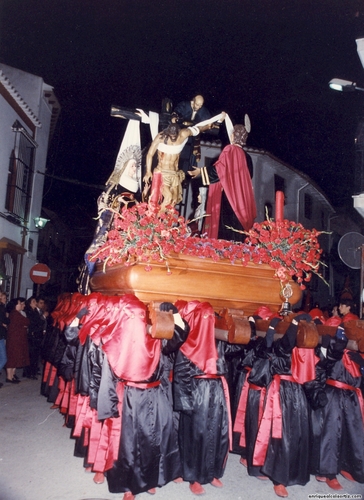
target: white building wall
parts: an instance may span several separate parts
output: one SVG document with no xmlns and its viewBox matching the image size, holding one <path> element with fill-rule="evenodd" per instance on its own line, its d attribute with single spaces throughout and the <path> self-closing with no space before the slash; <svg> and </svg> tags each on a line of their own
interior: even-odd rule
<svg viewBox="0 0 364 500">
<path fill-rule="evenodd" d="M 38 105 L 38 117 L 43 126 L 36 129 L 35 139 L 38 146 L 35 153 L 34 171 L 33 182 L 28 224 L 31 231 L 35 231 L 34 218 L 40 216 L 41 212 L 44 182 L 44 173 L 46 169 L 46 164 L 49 139 L 50 123 L 52 111 L 48 103 L 43 97 L 44 85 L 43 79 L 38 79 L 39 87 L 37 90 L 34 85 L 34 92 L 38 94 L 40 98 Z M 26 237 L 26 247 L 27 251 L 26 256 L 27 257 L 24 261 L 24 278 L 30 284 L 25 288 L 32 288 L 32 283 L 29 276 L 30 268 L 37 263 L 37 253 L 39 233 L 30 231 Z M 34 239 L 32 252 L 28 251 L 30 238 Z"/>
<path fill-rule="evenodd" d="M 19 253 L 15 267 L 11 282 L 12 286 L 10 292 L 11 296 L 27 296 L 33 288 L 33 283 L 29 274 L 31 268 L 36 262 L 38 235 L 34 223 L 34 218 L 41 215 L 44 176 L 36 172 L 45 172 L 52 114 L 52 107 L 44 96 L 44 91 L 51 89 L 42 78 L 8 66 L 0 63 L 0 71 L 3 79 L 0 83 L 2 90 L 0 97 L 0 236 L 0 250 L 2 257 L 2 263 L 4 267 L 4 255 L 7 251 L 5 241 L 11 240 L 10 247 Z M 34 160 L 34 170 L 30 204 L 27 220 L 21 220 L 16 223 L 5 207 L 10 156 L 14 145 L 15 133 L 11 130 L 15 121 L 19 122 L 36 144 Z M 33 240 L 33 249 L 29 251 L 30 238 Z"/>
<path fill-rule="evenodd" d="M 24 101 L 38 118 L 40 118 L 41 95 L 42 87 L 44 83 L 41 77 L 28 73 L 17 68 L 14 68 L 0 63 L 0 68 L 4 73 Z"/>
</svg>

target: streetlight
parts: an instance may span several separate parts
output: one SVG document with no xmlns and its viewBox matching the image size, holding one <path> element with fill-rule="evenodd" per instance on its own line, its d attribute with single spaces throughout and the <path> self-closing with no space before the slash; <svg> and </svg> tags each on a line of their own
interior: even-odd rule
<svg viewBox="0 0 364 500">
<path fill-rule="evenodd" d="M 32 220 L 34 220 L 35 227 L 38 229 L 40 229 L 44 228 L 47 223 L 50 220 L 45 218 L 40 217 L 36 217 Z"/>
<path fill-rule="evenodd" d="M 29 227 L 25 226 L 20 226 L 23 230 L 23 234 L 24 238 L 28 233 L 34 233 L 39 234 L 40 230 L 44 228 L 46 224 L 51 220 L 46 218 L 40 217 L 33 218 L 35 229 L 37 230 L 30 230 Z"/>
<path fill-rule="evenodd" d="M 360 91 L 364 91 L 364 88 L 361 88 L 357 86 L 355 82 L 353 82 L 337 78 L 333 78 L 329 83 L 330 88 L 334 90 L 345 92 L 352 92 L 356 90 Z"/>
</svg>

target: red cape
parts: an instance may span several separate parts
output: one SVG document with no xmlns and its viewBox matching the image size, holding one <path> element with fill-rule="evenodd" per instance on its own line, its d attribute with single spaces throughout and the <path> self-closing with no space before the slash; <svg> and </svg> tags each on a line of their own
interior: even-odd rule
<svg viewBox="0 0 364 500">
<path fill-rule="evenodd" d="M 119 297 L 113 308 L 108 312 L 107 318 L 111 328 L 106 327 L 101 335 L 102 343 L 102 348 L 106 355 L 110 365 L 113 371 L 118 378 L 128 381 L 138 382 L 147 380 L 152 376 L 160 361 L 161 347 L 161 341 L 158 339 L 154 339 L 147 333 L 146 326 L 146 306 L 135 296 L 131 294 L 126 294 Z"/>
<path fill-rule="evenodd" d="M 190 327 L 190 331 L 186 340 L 180 349 L 182 353 L 207 375 L 217 375 L 217 364 L 218 354 L 215 341 L 215 315 L 212 306 L 206 302 L 193 301 L 187 302 L 180 300 L 175 304 L 180 313 L 181 317 L 186 320 Z"/>
<path fill-rule="evenodd" d="M 256 207 L 252 184 L 246 159 L 246 155 L 243 149 L 236 145 L 228 145 L 223 150 L 218 160 L 215 164 L 216 170 L 219 178 L 219 182 L 210 185 L 206 209 L 206 213 L 212 215 L 206 219 L 205 227 L 208 237 L 213 238 L 217 238 L 219 225 L 221 205 L 221 198 L 222 190 L 224 190 L 228 200 L 238 219 L 245 230 L 249 230 L 252 226 L 256 217 Z"/>
</svg>

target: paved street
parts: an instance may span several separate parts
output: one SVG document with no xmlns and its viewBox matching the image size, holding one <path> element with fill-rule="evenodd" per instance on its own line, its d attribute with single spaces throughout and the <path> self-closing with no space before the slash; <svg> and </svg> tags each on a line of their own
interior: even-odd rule
<svg viewBox="0 0 364 500">
<path fill-rule="evenodd" d="M 4 369 L 0 381 L 5 384 L 0 390 L 0 421 L 1 425 L 0 454 L 0 500 L 121 500 L 123 495 L 108 493 L 107 482 L 98 486 L 92 481 L 93 475 L 84 472 L 81 459 L 73 456 L 73 441 L 70 437 L 70 429 L 63 427 L 63 418 L 57 410 L 51 410 L 50 405 L 40 393 L 40 380 L 36 381 L 24 379 L 17 386 L 5 382 Z M 239 462 L 239 456 L 230 454 L 223 479 L 224 489 L 218 489 L 206 484 L 206 495 L 202 498 L 214 500 L 256 500 L 277 499 L 270 481 L 262 481 L 248 476 L 245 469 Z M 305 487 L 298 486 L 288 487 L 289 499 L 296 500 L 305 500 L 312 494 L 317 494 L 316 498 L 350 498 L 350 494 L 362 494 L 364 499 L 364 485 L 349 482 L 339 475 L 339 480 L 344 487 L 342 491 L 336 493 L 325 484 L 318 483 L 312 475 L 311 480 Z M 137 496 L 137 500 L 187 500 L 198 499 L 190 491 L 187 483 L 178 484 L 170 483 L 157 491 L 155 496 L 144 493 Z M 21 369 L 16 373 L 21 377 Z"/>
</svg>

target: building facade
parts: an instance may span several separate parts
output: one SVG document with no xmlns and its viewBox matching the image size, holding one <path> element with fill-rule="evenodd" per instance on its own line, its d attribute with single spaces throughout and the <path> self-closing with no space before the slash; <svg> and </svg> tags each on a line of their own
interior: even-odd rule
<svg viewBox="0 0 364 500">
<path fill-rule="evenodd" d="M 36 226 L 36 219 L 41 213 L 44 177 L 48 148 L 60 111 L 60 107 L 52 87 L 44 82 L 42 78 L 0 63 L 0 237 L 0 273 L 1 289 L 6 291 L 9 299 L 18 296 L 29 296 L 33 290 L 33 283 L 30 277 L 30 270 L 36 264 L 39 230 Z"/>
</svg>

